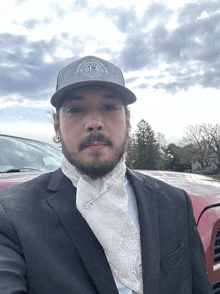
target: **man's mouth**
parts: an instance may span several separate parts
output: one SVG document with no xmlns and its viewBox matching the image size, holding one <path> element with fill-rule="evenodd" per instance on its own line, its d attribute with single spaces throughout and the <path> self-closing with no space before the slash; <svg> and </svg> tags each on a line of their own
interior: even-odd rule
<svg viewBox="0 0 220 294">
<path fill-rule="evenodd" d="M 110 139 L 106 137 L 103 134 L 97 135 L 92 134 L 88 136 L 84 141 L 80 143 L 79 148 L 78 146 L 79 151 L 81 151 L 86 148 L 89 148 L 90 150 L 99 151 L 108 146 L 109 147 L 111 148 L 113 145 Z"/>
<path fill-rule="evenodd" d="M 89 149 L 95 151 L 101 151 L 103 149 L 107 146 L 107 144 L 100 142 L 95 142 L 89 145 L 88 146 Z"/>
</svg>

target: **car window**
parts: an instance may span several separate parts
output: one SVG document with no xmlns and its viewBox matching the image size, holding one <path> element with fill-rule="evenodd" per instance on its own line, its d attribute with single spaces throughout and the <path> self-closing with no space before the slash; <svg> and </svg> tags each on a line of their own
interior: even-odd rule
<svg viewBox="0 0 220 294">
<path fill-rule="evenodd" d="M 31 171 L 40 170 L 47 171 L 56 169 L 60 167 L 63 156 L 61 150 L 57 147 L 46 143 L 14 137 L 0 136 L 0 172 L 6 172 L 14 169 L 18 169 L 21 171 Z"/>
</svg>

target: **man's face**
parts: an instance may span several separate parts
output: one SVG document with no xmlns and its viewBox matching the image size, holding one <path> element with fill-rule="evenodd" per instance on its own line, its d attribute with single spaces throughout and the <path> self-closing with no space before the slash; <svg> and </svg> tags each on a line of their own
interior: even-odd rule
<svg viewBox="0 0 220 294">
<path fill-rule="evenodd" d="M 129 114 L 126 116 L 124 105 L 117 98 L 117 93 L 109 88 L 83 88 L 75 90 L 71 94 L 71 99 L 65 102 L 61 107 L 59 111 L 59 122 L 56 117 L 54 121 L 55 131 L 60 134 L 62 143 L 62 149 L 65 156 L 80 172 L 86 174 L 94 179 L 104 176 L 113 170 L 122 157 L 126 148 L 130 126 Z"/>
</svg>

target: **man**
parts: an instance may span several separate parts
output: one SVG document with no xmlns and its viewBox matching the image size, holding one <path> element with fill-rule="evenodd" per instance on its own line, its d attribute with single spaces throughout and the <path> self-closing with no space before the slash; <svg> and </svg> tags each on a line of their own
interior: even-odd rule
<svg viewBox="0 0 220 294">
<path fill-rule="evenodd" d="M 125 169 L 125 152 L 130 130 L 130 116 L 127 105 L 136 101 L 135 94 L 124 86 L 123 75 L 118 67 L 100 58 L 89 56 L 73 62 L 62 69 L 58 77 L 56 91 L 50 101 L 56 109 L 54 124 L 57 138 L 62 144 L 64 158 L 61 169 L 44 175 L 22 184 L 1 191 L 0 196 L 0 293 L 9 294 L 118 294 L 133 294 L 137 293 L 152 294 L 188 294 L 192 293 L 203 294 L 212 293 L 208 279 L 203 248 L 196 226 L 189 196 L 183 191 L 153 178 Z"/>
</svg>

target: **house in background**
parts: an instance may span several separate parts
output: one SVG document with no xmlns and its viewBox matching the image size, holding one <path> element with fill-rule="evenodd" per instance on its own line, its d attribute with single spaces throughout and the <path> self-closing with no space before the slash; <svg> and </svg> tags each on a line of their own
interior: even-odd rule
<svg viewBox="0 0 220 294">
<path fill-rule="evenodd" d="M 216 154 L 211 154 L 208 160 L 204 160 L 203 163 L 204 168 L 202 170 L 202 166 L 200 162 L 196 160 L 192 159 L 191 161 L 191 165 L 192 173 L 197 173 L 199 174 L 205 172 L 210 172 L 210 173 L 214 172 L 218 170 L 218 165 L 217 167 L 216 162 L 218 162 L 218 159 Z"/>
</svg>

